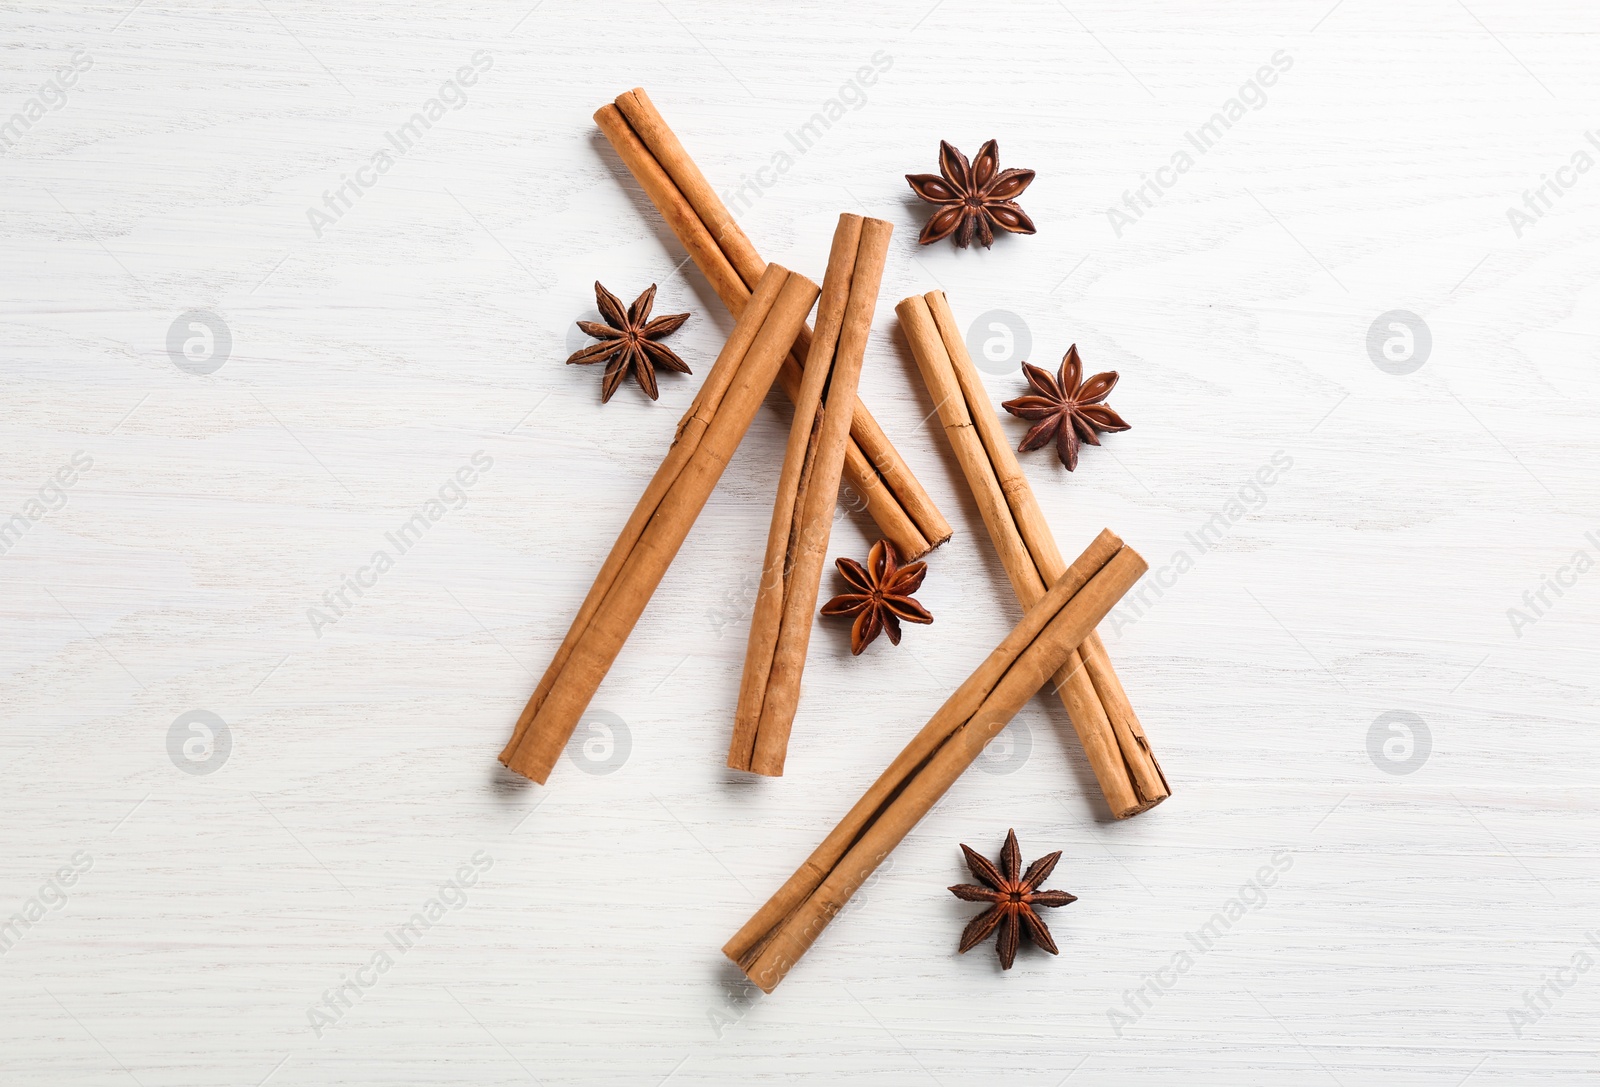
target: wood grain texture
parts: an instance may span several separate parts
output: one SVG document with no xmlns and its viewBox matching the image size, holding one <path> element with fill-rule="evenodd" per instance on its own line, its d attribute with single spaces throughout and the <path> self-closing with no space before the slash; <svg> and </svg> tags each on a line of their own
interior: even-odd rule
<svg viewBox="0 0 1600 1087">
<path fill-rule="evenodd" d="M 1599 1077 L 1600 970 L 1562 973 L 1600 925 L 1595 869 L 1600 559 L 1600 171 L 1562 173 L 1596 128 L 1598 16 L 1578 1 L 1149 3 L 789 5 L 743 14 L 689 0 L 633 5 L 138 3 L 8 5 L 1 87 L 0 522 L 19 513 L 29 526 L 2 554 L 5 729 L 0 732 L 0 925 L 38 898 L 41 915 L 0 957 L 0 1081 L 25 1085 L 690 1084 L 1210 1084 L 1579 1085 Z M 591 123 L 594 105 L 646 85 L 767 258 L 816 278 L 841 210 L 897 224 L 881 299 L 945 289 L 959 318 L 1026 321 L 1030 360 L 1053 369 L 1073 341 L 1090 369 L 1122 373 L 1112 404 L 1133 423 L 1067 473 L 1043 453 L 1022 460 L 1064 551 L 1108 525 L 1152 562 L 1146 604 L 1101 628 L 1175 792 L 1147 816 L 1110 824 L 1059 705 L 1039 697 L 903 844 L 772 998 L 756 994 L 718 952 L 1020 614 L 889 313 L 879 306 L 860 393 L 955 527 L 919 595 L 938 621 L 852 659 L 845 624 L 817 627 L 784 778 L 757 782 L 722 768 L 788 411 L 762 411 L 595 701 L 596 716 L 548 789 L 518 785 L 494 757 L 732 324 Z M 1024 951 L 1011 972 L 954 946 L 971 909 L 943 889 L 964 879 L 957 841 L 993 853 L 1012 826 L 1029 856 L 1065 850 L 1052 884 L 1080 897 L 1050 919 L 1060 958 Z M 933 169 L 940 137 L 971 153 L 992 136 L 1003 163 L 1039 171 L 1021 202 L 1040 230 L 976 252 L 912 246 L 926 213 L 901 176 Z M 697 314 L 672 341 L 697 374 L 599 406 L 598 373 L 562 365 L 597 278 L 627 298 L 657 282 L 657 311 Z M 1369 357 L 1368 329 L 1393 309 L 1425 319 L 1432 353 L 1414 374 L 1386 374 Z M 185 372 L 168 352 L 169 329 L 191 309 L 220 316 L 233 343 L 214 374 Z M 168 749 L 175 721 L 200 709 L 225 721 L 232 750 L 209 774 Z M 307 1014 L 387 948 L 393 962 L 318 1037 Z M 365 567 L 374 581 L 317 632 L 306 614 Z M 1546 178 L 1569 178 L 1519 235 L 1506 215 Z M 1405 740 L 1381 716 L 1418 714 L 1431 744 L 1410 774 Z M 1163 186 L 1119 236 L 1106 216 L 1150 178 Z M 1242 114 L 1202 153 L 1187 139 L 1241 93 Z M 374 577 L 372 556 L 419 513 L 421 537 Z M 831 553 L 864 555 L 871 523 L 845 513 Z M 387 939 L 442 894 L 437 920 L 402 950 Z M 1526 1023 L 1507 1014 L 1553 977 L 1548 1010 Z M 1200 931 L 1236 897 L 1245 912 L 1214 939 Z M 1280 52 L 1293 63 L 1269 85 L 1241 91 Z M 984 373 L 996 403 L 1022 390 L 1013 374 Z M 63 94 L 47 86 L 78 54 L 89 62 Z M 1192 169 L 1159 175 L 1187 147 Z"/>
</svg>

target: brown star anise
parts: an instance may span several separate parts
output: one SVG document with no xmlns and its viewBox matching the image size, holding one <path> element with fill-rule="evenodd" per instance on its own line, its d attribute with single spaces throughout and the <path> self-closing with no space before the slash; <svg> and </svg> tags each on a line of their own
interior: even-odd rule
<svg viewBox="0 0 1600 1087">
<path fill-rule="evenodd" d="M 835 560 L 837 568 L 853 591 L 833 597 L 820 609 L 823 616 L 856 615 L 851 631 L 852 654 L 858 655 L 886 629 L 892 644 L 898 645 L 901 637 L 899 620 L 922 624 L 932 624 L 933 616 L 912 597 L 924 580 L 927 564 L 919 561 L 901 567 L 894 546 L 888 540 L 880 540 L 870 549 L 866 570 L 852 559 L 841 557 Z"/>
<path fill-rule="evenodd" d="M 1029 395 L 1004 402 L 1002 406 L 1013 415 L 1035 423 L 1020 442 L 1019 451 L 1031 451 L 1042 447 L 1054 439 L 1061 462 L 1071 471 L 1076 467 L 1081 441 L 1098 446 L 1097 432 L 1121 432 L 1131 428 L 1110 406 L 1102 403 L 1119 380 L 1116 372 L 1105 372 L 1083 380 L 1081 363 L 1074 343 L 1064 358 L 1058 377 L 1026 362 L 1022 366 L 1027 381 L 1037 395 Z"/>
<path fill-rule="evenodd" d="M 997 141 L 990 140 L 981 146 L 975 163 L 969 165 L 967 158 L 947 141 L 941 141 L 939 159 L 941 176 L 929 174 L 905 175 L 918 197 L 940 206 L 926 224 L 918 240 L 921 245 L 930 245 L 954 234 L 954 245 L 965 249 L 975 237 L 985 248 L 992 246 L 995 228 L 1012 233 L 1032 235 L 1036 232 L 1033 222 L 1014 201 L 1035 178 L 1034 170 L 1011 168 L 999 172 Z"/>
<path fill-rule="evenodd" d="M 965 844 L 961 845 L 970 871 L 983 885 L 966 884 L 952 886 L 948 889 L 962 900 L 991 903 L 990 908 L 971 919 L 962 935 L 958 951 L 964 953 L 985 940 L 998 928 L 997 953 L 1003 969 L 1012 968 L 1022 932 L 1025 928 L 1035 945 L 1052 954 L 1058 954 L 1058 949 L 1035 907 L 1061 907 L 1077 900 L 1075 895 L 1062 891 L 1042 891 L 1037 888 L 1050 875 L 1061 855 L 1059 850 L 1033 862 L 1025 873 L 1021 873 L 1020 850 L 1014 830 L 1010 830 L 1003 846 L 1000 869 Z"/>
<path fill-rule="evenodd" d="M 565 361 L 569 364 L 589 364 L 603 361 L 607 363 L 603 378 L 602 403 L 608 402 L 630 371 L 652 401 L 659 397 L 655 366 L 687 374 L 692 371 L 672 350 L 655 341 L 676 331 L 689 317 L 688 313 L 670 315 L 649 319 L 657 288 L 653 283 L 624 313 L 620 300 L 597 281 L 595 287 L 597 306 L 606 324 L 579 320 L 576 324 L 586 333 L 602 341 L 575 353 Z"/>
</svg>

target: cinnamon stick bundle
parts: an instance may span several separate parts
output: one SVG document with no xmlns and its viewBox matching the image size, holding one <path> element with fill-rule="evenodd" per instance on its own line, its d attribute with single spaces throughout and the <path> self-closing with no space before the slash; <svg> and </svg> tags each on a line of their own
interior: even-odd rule
<svg viewBox="0 0 1600 1087">
<path fill-rule="evenodd" d="M 583 714 L 742 439 L 820 290 L 812 281 L 777 265 L 769 265 L 702 387 L 680 423 L 675 440 L 604 563 L 563 642 L 516 724 L 513 736 L 498 758 L 510 769 L 543 784 Z"/>
<path fill-rule="evenodd" d="M 888 222 L 847 213 L 840 216 L 817 309 L 817 324 L 803 371 L 773 513 L 761 582 L 755 607 L 728 758 L 729 767 L 772 776 L 782 775 L 829 540 L 861 367 L 893 227 Z"/>
<path fill-rule="evenodd" d="M 973 365 L 943 291 L 905 299 L 896 307 L 903 329 L 962 470 L 1018 598 L 1025 608 L 1035 605 L 1066 565 Z M 1066 660 L 1055 684 L 1114 817 L 1122 819 L 1144 812 L 1171 795 L 1169 787 L 1098 634 L 1092 631 Z"/>
<path fill-rule="evenodd" d="M 595 112 L 595 121 L 734 317 L 738 318 L 766 265 L 642 88 L 633 89 Z M 952 529 L 868 411 L 858 403 L 854 409 L 843 470 L 882 532 L 908 562 L 949 539 Z M 778 381 L 792 402 L 799 396 L 804 365 L 810 351 L 811 330 L 803 325 Z"/>
<path fill-rule="evenodd" d="M 942 706 L 795 873 L 722 949 L 764 992 L 772 991 L 859 887 L 980 754 L 981 750 L 1052 676 L 1148 567 L 1139 555 L 1106 530 L 1027 611 L 1016 627 Z"/>
</svg>

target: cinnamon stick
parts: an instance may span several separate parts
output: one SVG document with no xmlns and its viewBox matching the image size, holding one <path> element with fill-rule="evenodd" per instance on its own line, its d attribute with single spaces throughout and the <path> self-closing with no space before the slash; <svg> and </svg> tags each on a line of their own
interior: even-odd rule
<svg viewBox="0 0 1600 1087">
<path fill-rule="evenodd" d="M 820 292 L 815 283 L 778 265 L 769 265 L 679 428 L 675 440 L 601 569 L 574 622 L 517 723 L 500 761 L 516 772 L 544 784 L 589 703 L 700 512 L 776 376 L 779 365 Z"/>
<path fill-rule="evenodd" d="M 732 314 L 737 318 L 766 265 L 642 88 L 634 88 L 594 114 L 595 121 Z M 883 533 L 909 561 L 948 540 L 953 530 L 868 411 L 858 403 L 852 415 L 850 439 L 846 445 L 844 474 Z M 792 401 L 798 397 L 802 384 L 802 371 L 810 349 L 811 331 L 803 327 L 779 376 L 780 385 Z"/>
<path fill-rule="evenodd" d="M 780 890 L 728 942 L 722 950 L 764 991 L 771 992 L 853 894 L 1019 710 L 1062 666 L 1066 659 L 1147 568 L 1143 559 L 1108 530 L 1100 535 L 1024 615 L 1015 628 L 934 715 Z"/>
<path fill-rule="evenodd" d="M 907 298 L 896 307 L 901 324 L 955 454 L 1020 603 L 1031 608 L 1066 565 L 972 363 L 943 292 Z M 1127 818 L 1152 808 L 1170 795 L 1170 789 L 1097 633 L 1091 632 L 1065 662 L 1055 684 L 1114 817 Z"/>
<path fill-rule="evenodd" d="M 769 533 L 767 551 L 754 612 L 728 760 L 729 767 L 771 776 L 782 775 L 830 535 L 860 371 L 893 226 L 887 222 L 846 213 L 839 219 L 817 309 L 817 322 L 798 395 Z"/>
</svg>

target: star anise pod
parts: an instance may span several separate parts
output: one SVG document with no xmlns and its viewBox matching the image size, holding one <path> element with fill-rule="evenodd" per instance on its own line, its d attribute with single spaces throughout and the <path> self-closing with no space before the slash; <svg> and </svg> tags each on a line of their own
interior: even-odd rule
<svg viewBox="0 0 1600 1087">
<path fill-rule="evenodd" d="M 824 616 L 856 615 L 851 631 L 852 654 L 858 655 L 886 629 L 891 644 L 898 645 L 901 637 L 900 620 L 922 624 L 932 624 L 933 616 L 912 597 L 924 580 L 927 564 L 919 561 L 901 567 L 894 545 L 881 539 L 870 549 L 866 569 L 850 558 L 836 558 L 837 569 L 849 584 L 852 591 L 836 596 L 823 605 L 821 612 Z"/>
<path fill-rule="evenodd" d="M 659 396 L 655 367 L 659 366 L 688 375 L 692 371 L 672 350 L 656 341 L 680 328 L 690 315 L 686 313 L 661 316 L 651 320 L 650 314 L 657 288 L 653 283 L 625 312 L 620 301 L 597 281 L 595 285 L 596 303 L 605 324 L 579 320 L 576 325 L 586 333 L 602 341 L 575 353 L 565 361 L 569 364 L 607 363 L 602 383 L 602 403 L 608 402 L 630 371 L 646 394 L 655 401 Z"/>
<path fill-rule="evenodd" d="M 1042 447 L 1054 439 L 1061 462 L 1071 471 L 1077 466 L 1080 441 L 1099 446 L 1098 432 L 1121 432 L 1131 428 L 1109 405 L 1102 403 L 1115 386 L 1119 376 L 1115 371 L 1102 373 L 1083 381 L 1081 361 L 1074 343 L 1068 350 L 1057 377 L 1031 364 L 1023 363 L 1023 371 L 1035 394 L 1004 402 L 1002 406 L 1013 415 L 1035 423 L 1019 444 L 1019 451 L 1031 451 Z"/>
<path fill-rule="evenodd" d="M 930 245 L 954 234 L 954 245 L 965 249 L 975 237 L 983 247 L 991 247 L 995 228 L 1012 233 L 1032 235 L 1036 232 L 1033 222 L 1014 201 L 1035 178 L 1034 170 L 1011 168 L 999 171 L 997 141 L 991 139 L 981 147 L 975 162 L 970 165 L 965 155 L 946 141 L 941 141 L 939 159 L 940 174 L 905 175 L 917 196 L 940 207 L 926 224 L 918 240 L 921 245 Z"/>
<path fill-rule="evenodd" d="M 948 889 L 962 900 L 991 903 L 990 908 L 971 919 L 962 935 L 958 951 L 964 953 L 985 940 L 998 929 L 997 952 L 1003 969 L 1012 968 L 1023 929 L 1036 945 L 1052 954 L 1059 953 L 1045 923 L 1036 911 L 1036 907 L 1061 907 L 1077 900 L 1075 895 L 1062 891 L 1038 890 L 1039 886 L 1052 872 L 1061 855 L 1060 850 L 1034 861 L 1025 872 L 1021 872 L 1020 850 L 1014 830 L 1009 830 L 1002 852 L 1000 868 L 966 845 L 961 845 L 969 869 L 982 885 L 965 884 L 952 886 Z"/>
</svg>

